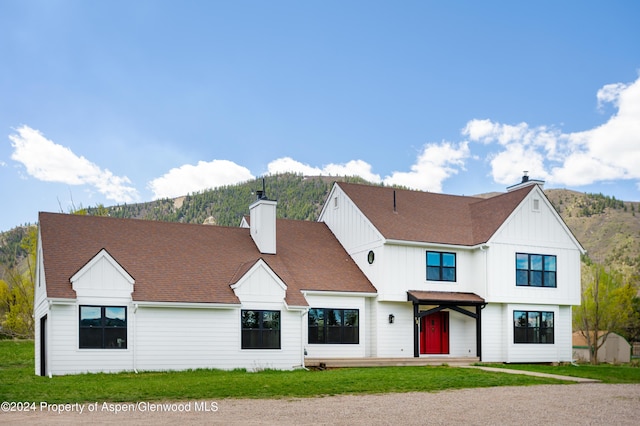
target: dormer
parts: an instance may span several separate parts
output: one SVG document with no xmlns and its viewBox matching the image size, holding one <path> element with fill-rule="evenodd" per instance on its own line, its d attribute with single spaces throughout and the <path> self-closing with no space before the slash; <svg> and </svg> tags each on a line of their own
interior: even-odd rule
<svg viewBox="0 0 640 426">
<path fill-rule="evenodd" d="M 260 252 L 264 254 L 276 254 L 276 211 L 277 201 L 268 199 L 265 194 L 264 190 L 257 192 L 257 199 L 250 207 L 250 230 L 251 236 Z"/>
</svg>

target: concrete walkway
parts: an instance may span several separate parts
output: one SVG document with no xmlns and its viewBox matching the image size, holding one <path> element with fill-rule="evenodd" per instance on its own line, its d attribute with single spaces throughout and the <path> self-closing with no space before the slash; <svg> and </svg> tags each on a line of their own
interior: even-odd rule
<svg viewBox="0 0 640 426">
<path fill-rule="evenodd" d="M 470 366 L 459 366 L 459 368 L 472 368 L 479 369 L 487 371 L 511 374 L 520 374 L 541 377 L 552 378 L 560 380 L 569 381 L 580 383 L 597 383 L 601 381 L 593 379 L 570 376 L 552 374 L 528 371 L 502 368 L 479 366 Z"/>
</svg>

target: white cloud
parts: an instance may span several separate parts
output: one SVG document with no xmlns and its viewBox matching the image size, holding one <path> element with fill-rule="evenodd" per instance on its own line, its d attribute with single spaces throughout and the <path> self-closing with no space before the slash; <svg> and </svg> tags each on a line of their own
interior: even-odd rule
<svg viewBox="0 0 640 426">
<path fill-rule="evenodd" d="M 180 196 L 195 192 L 226 185 L 230 185 L 250 180 L 255 178 L 248 169 L 231 161 L 225 160 L 214 160 L 210 162 L 199 161 L 196 166 L 188 164 L 171 170 L 162 176 L 151 181 L 148 186 L 154 192 L 153 199 L 166 198 L 171 198 Z"/>
<path fill-rule="evenodd" d="M 616 83 L 614 84 L 609 84 L 604 86 L 597 92 L 598 108 L 602 108 L 604 103 L 612 103 L 616 106 L 618 106 L 617 102 L 621 93 L 628 87 L 626 84 L 620 83 Z"/>
<path fill-rule="evenodd" d="M 564 133 L 556 129 L 550 129 L 544 126 L 531 127 L 524 122 L 514 126 L 484 120 L 470 120 L 461 133 L 472 141 L 498 148 L 488 155 L 494 181 L 503 184 L 514 183 L 524 170 L 528 170 L 533 177 L 545 179 L 551 184 L 572 186 L 587 185 L 597 182 L 624 179 L 640 179 L 640 78 L 630 84 L 619 83 L 606 85 L 597 92 L 598 107 L 605 103 L 611 103 L 617 108 L 617 112 L 609 118 L 607 122 L 593 129 L 580 132 Z"/>
<path fill-rule="evenodd" d="M 436 192 L 442 192 L 442 183 L 452 175 L 458 173 L 459 168 L 464 170 L 465 159 L 471 156 L 467 142 L 463 142 L 456 145 L 449 142 L 443 142 L 439 144 L 433 143 L 425 145 L 422 153 L 418 156 L 417 161 L 411 168 L 411 172 L 402 172 L 396 171 L 383 180 L 387 184 L 403 185 L 410 188 Z"/>
<path fill-rule="evenodd" d="M 297 161 L 289 157 L 284 157 L 273 161 L 268 164 L 268 174 L 274 174 L 290 172 L 297 173 L 307 176 L 315 176 L 320 175 L 327 176 L 359 176 L 370 182 L 377 183 L 381 181 L 380 175 L 373 173 L 371 165 L 362 160 L 353 160 L 343 164 L 333 164 L 326 165 L 321 168 L 308 165 Z"/>
<path fill-rule="evenodd" d="M 425 145 L 422 152 L 418 155 L 416 163 L 412 165 L 409 172 L 396 171 L 382 179 L 379 174 L 373 173 L 371 165 L 362 160 L 353 160 L 343 164 L 331 164 L 320 167 L 313 166 L 299 162 L 289 157 L 280 158 L 268 164 L 268 173 L 272 174 L 289 172 L 298 173 L 308 176 L 313 175 L 346 176 L 358 176 L 372 183 L 383 183 L 391 185 L 402 185 L 414 189 L 426 190 L 436 192 L 442 192 L 442 183 L 452 175 L 458 173 L 458 169 L 464 169 L 464 162 L 470 155 L 467 141 L 456 145 L 449 142 L 443 142 L 439 144 L 433 143 Z"/>
<path fill-rule="evenodd" d="M 130 202 L 138 199 L 138 193 L 130 184 L 130 180 L 125 176 L 116 176 L 107 169 L 103 169 L 82 156 L 77 156 L 70 149 L 45 138 L 39 131 L 25 125 L 17 129 L 17 134 L 9 135 L 14 151 L 11 156 L 12 159 L 23 164 L 28 174 L 33 177 L 42 181 L 63 183 L 71 185 L 91 185 L 107 198 L 117 202 Z"/>
<path fill-rule="evenodd" d="M 491 157 L 490 161 L 494 181 L 502 184 L 509 185 L 513 184 L 519 181 L 524 171 L 529 172 L 529 175 L 537 179 L 546 179 L 547 177 L 544 171 L 544 157 L 533 149 L 529 148 L 522 144 L 513 143 L 508 145 L 505 150 Z"/>
</svg>

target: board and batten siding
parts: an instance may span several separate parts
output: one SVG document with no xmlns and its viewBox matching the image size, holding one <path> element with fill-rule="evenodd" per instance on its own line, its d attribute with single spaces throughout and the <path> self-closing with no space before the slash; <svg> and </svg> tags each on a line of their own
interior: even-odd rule
<svg viewBox="0 0 640 426">
<path fill-rule="evenodd" d="M 475 261 L 475 258 L 485 256 L 480 250 L 451 249 L 426 245 L 420 246 L 392 244 L 384 244 L 384 255 L 380 261 L 380 274 L 373 278 L 372 282 L 378 290 L 379 300 L 392 301 L 407 301 L 407 291 L 413 290 L 428 291 L 461 292 L 483 293 L 483 286 L 484 269 L 477 271 L 476 267 L 484 263 Z M 436 281 L 428 281 L 426 275 L 426 251 L 452 252 L 456 254 L 456 282 Z"/>
<path fill-rule="evenodd" d="M 369 250 L 379 247 L 383 241 L 383 237 L 355 205 L 347 195 L 335 184 L 333 189 L 320 215 L 318 221 L 323 222 L 329 227 L 340 243 L 344 248 L 354 259 L 361 268 L 366 264 L 366 256 Z"/>
<path fill-rule="evenodd" d="M 486 298 L 489 302 L 512 303 L 546 303 L 560 305 L 576 305 L 580 303 L 580 258 L 581 250 L 576 241 L 542 193 L 538 188 L 529 195 L 491 239 L 489 243 L 487 266 L 489 283 Z M 557 264 L 556 288 L 515 286 L 516 274 L 515 266 L 516 253 L 551 255 L 556 256 Z"/>
</svg>

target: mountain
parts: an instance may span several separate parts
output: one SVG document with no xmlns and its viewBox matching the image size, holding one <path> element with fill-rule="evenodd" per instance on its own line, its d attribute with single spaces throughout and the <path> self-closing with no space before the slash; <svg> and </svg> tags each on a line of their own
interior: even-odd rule
<svg viewBox="0 0 640 426">
<path fill-rule="evenodd" d="M 626 202 L 600 194 L 591 194 L 562 189 L 547 189 L 545 194 L 586 250 L 592 260 L 621 268 L 637 276 L 640 269 L 640 203 Z M 256 179 L 241 184 L 222 187 L 172 199 L 164 199 L 146 203 L 117 205 L 109 207 L 100 206 L 80 210 L 81 214 L 100 215 L 108 214 L 115 217 L 195 223 L 216 224 L 226 226 L 238 226 L 243 216 L 249 213 L 248 207 L 256 198 L 256 190 L 262 190 L 264 180 Z M 278 200 L 278 217 L 302 220 L 316 220 L 334 181 L 366 183 L 363 179 L 355 177 L 305 177 L 293 173 L 264 177 L 267 198 Z M 15 262 L 16 247 L 24 231 L 21 227 L 0 235 L 0 263 L 6 265 Z M 497 194 L 484 194 L 485 197 Z"/>
<path fill-rule="evenodd" d="M 613 265 L 637 275 L 640 271 L 640 202 L 626 202 L 601 194 L 582 193 L 563 189 L 552 189 L 544 191 L 547 196 L 568 226 L 587 251 L 589 258 L 598 263 Z"/>
</svg>

